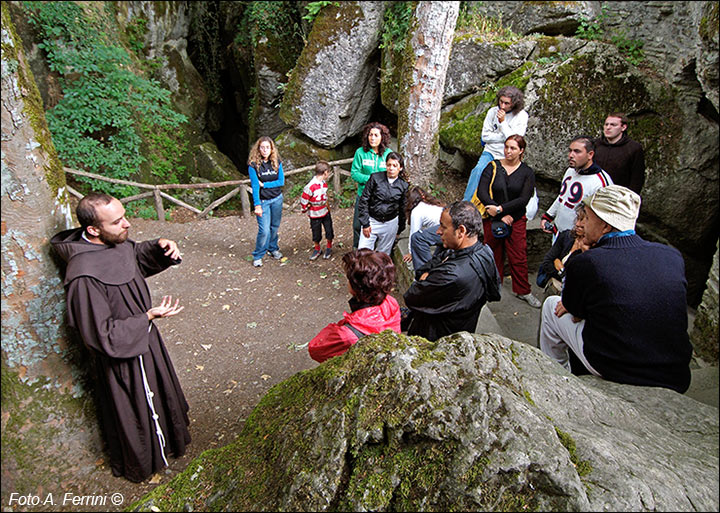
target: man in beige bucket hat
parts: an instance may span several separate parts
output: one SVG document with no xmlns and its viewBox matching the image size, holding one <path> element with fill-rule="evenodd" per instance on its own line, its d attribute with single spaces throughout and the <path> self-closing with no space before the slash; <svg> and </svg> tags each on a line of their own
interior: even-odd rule
<svg viewBox="0 0 720 513">
<path fill-rule="evenodd" d="M 583 200 L 586 207 L 585 238 L 591 249 L 567 261 L 562 297 L 550 296 L 543 304 L 540 337 L 541 350 L 567 369 L 579 374 L 588 372 L 611 381 L 636 385 L 665 387 L 684 393 L 690 385 L 689 363 L 692 351 L 687 332 L 686 282 L 682 257 L 676 249 L 666 245 L 645 241 L 634 232 L 641 202 L 640 196 L 624 186 L 608 185 Z M 569 348 L 579 361 L 571 370 Z"/>
</svg>

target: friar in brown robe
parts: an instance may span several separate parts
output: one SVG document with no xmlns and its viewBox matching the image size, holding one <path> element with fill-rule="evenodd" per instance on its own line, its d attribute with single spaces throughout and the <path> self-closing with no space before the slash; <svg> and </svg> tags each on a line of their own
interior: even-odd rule
<svg viewBox="0 0 720 513">
<path fill-rule="evenodd" d="M 158 239 L 137 243 L 127 238 L 130 224 L 125 217 L 125 210 L 117 199 L 103 194 L 91 193 L 78 204 L 78 218 L 84 227 L 60 232 L 50 242 L 67 264 L 64 282 L 67 294 L 68 324 L 77 329 L 94 357 L 98 383 L 99 412 L 105 435 L 113 474 L 139 483 L 167 465 L 167 456 L 181 457 L 190 443 L 188 406 L 171 361 L 159 332 L 152 319 L 174 315 L 181 310 L 165 297 L 159 307 L 152 307 L 151 297 L 145 278 L 180 263 L 180 253 L 173 241 Z"/>
</svg>

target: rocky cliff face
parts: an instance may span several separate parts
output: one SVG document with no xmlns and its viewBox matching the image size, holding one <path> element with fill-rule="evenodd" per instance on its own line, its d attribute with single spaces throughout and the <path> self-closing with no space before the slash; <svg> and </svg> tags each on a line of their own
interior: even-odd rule
<svg viewBox="0 0 720 513">
<path fill-rule="evenodd" d="M 365 338 L 347 353 L 273 387 L 250 415 L 236 443 L 208 452 L 191 463 L 187 470 L 134 505 L 139 511 L 154 507 L 164 510 L 413 511 L 499 511 L 710 510 L 718 508 L 718 410 L 666 389 L 619 385 L 588 376 L 580 378 L 571 375 L 534 348 L 497 336 L 460 333 L 433 343 L 388 332 Z"/>
</svg>

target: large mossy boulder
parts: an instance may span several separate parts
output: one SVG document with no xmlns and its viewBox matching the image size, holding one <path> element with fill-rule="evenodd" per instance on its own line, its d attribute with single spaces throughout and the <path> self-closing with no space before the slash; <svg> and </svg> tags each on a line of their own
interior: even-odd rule
<svg viewBox="0 0 720 513">
<path fill-rule="evenodd" d="M 523 511 L 656 510 L 675 511 L 718 510 L 718 410 L 667 389 L 628 386 L 606 382 L 590 376 L 575 377 L 530 346 L 495 335 L 454 334 L 435 343 L 386 331 L 366 338 L 343 355 L 295 375 L 270 389 L 248 418 L 236 443 L 201 454 L 185 471 L 132 506 L 133 510 L 240 511 Z"/>
<path fill-rule="evenodd" d="M 385 2 L 343 2 L 325 7 L 317 15 L 307 42 L 291 74 L 280 109 L 280 116 L 286 123 L 300 131 L 318 144 L 327 147 L 334 147 L 350 136 L 357 134 L 368 121 L 378 93 L 378 71 L 379 57 L 378 46 L 385 8 Z"/>
</svg>

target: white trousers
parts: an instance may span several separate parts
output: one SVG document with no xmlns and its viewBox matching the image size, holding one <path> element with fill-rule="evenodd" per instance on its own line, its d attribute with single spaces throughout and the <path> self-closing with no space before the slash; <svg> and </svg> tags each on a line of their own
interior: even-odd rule
<svg viewBox="0 0 720 513">
<path fill-rule="evenodd" d="M 570 348 L 590 372 L 598 377 L 602 377 L 589 363 L 585 357 L 583 349 L 584 345 L 582 333 L 586 321 L 573 322 L 571 313 L 566 313 L 558 318 L 555 313 L 556 305 L 561 301 L 561 296 L 556 295 L 547 297 L 542 308 L 540 334 L 540 350 L 558 363 L 570 371 L 568 347 Z"/>
<path fill-rule="evenodd" d="M 390 255 L 394 241 L 398 231 L 398 216 L 387 222 L 379 222 L 370 216 L 370 224 L 371 232 L 370 237 L 365 237 L 361 229 L 358 249 L 366 248 L 382 252 Z"/>
</svg>

